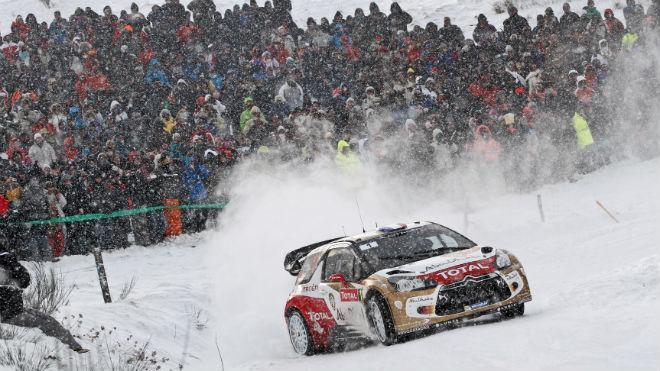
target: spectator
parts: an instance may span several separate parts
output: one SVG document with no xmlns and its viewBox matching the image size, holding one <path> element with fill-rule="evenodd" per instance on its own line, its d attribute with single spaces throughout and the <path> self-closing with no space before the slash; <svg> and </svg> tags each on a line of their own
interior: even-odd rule
<svg viewBox="0 0 660 371">
<path fill-rule="evenodd" d="M 28 154 L 32 160 L 34 164 L 42 168 L 51 167 L 53 163 L 57 161 L 57 156 L 54 149 L 49 143 L 45 141 L 41 133 L 35 133 L 34 136 L 34 143 L 30 148 Z"/>
</svg>

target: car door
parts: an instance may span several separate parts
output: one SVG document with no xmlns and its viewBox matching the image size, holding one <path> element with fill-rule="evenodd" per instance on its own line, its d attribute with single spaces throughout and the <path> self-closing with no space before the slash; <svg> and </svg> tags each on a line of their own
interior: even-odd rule
<svg viewBox="0 0 660 371">
<path fill-rule="evenodd" d="M 360 266 L 359 261 L 349 244 L 342 243 L 329 249 L 324 260 L 323 269 L 320 286 L 320 291 L 323 292 L 329 307 L 338 324 L 343 325 L 360 327 L 364 327 L 366 323 L 366 318 L 364 308 L 362 301 L 363 287 L 358 281 L 360 278 Z M 345 278 L 345 282 L 333 281 L 331 277 L 336 277 L 339 273 Z"/>
</svg>

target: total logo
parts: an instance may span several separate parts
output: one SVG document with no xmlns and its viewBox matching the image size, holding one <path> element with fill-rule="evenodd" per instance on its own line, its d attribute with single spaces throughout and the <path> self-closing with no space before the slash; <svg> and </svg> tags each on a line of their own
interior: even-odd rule
<svg viewBox="0 0 660 371">
<path fill-rule="evenodd" d="M 340 292 L 340 300 L 343 302 L 356 302 L 360 300 L 360 297 L 358 289 L 341 289 Z"/>
<path fill-rule="evenodd" d="M 463 266 L 457 267 L 443 271 L 437 273 L 445 279 L 459 275 L 463 275 L 474 272 L 489 271 L 490 267 L 480 262 L 476 263 L 468 264 Z"/>
<path fill-rule="evenodd" d="M 332 320 L 332 318 L 330 314 L 322 312 L 309 312 L 309 314 L 310 318 L 314 321 L 327 320 Z"/>
</svg>

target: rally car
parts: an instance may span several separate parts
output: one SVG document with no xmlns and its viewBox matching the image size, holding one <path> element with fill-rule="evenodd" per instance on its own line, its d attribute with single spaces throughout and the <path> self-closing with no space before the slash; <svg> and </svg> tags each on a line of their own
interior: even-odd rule
<svg viewBox="0 0 660 371">
<path fill-rule="evenodd" d="M 308 355 L 359 339 L 373 339 L 389 346 L 408 334 L 442 326 L 452 326 L 465 319 L 496 312 L 505 317 L 523 316 L 525 302 L 531 301 L 531 293 L 523 267 L 512 254 L 504 250 L 478 246 L 466 237 L 446 227 L 430 222 L 415 222 L 382 227 L 377 230 L 350 237 L 341 237 L 320 242 L 287 253 L 284 263 L 285 269 L 297 277 L 294 288 L 287 301 L 284 313 L 293 349 L 298 353 Z"/>
</svg>

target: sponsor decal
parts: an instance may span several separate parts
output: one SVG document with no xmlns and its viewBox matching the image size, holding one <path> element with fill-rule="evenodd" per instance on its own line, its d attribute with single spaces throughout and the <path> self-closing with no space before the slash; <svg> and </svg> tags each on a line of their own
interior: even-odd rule
<svg viewBox="0 0 660 371">
<path fill-rule="evenodd" d="M 330 292 L 328 299 L 330 303 L 330 308 L 331 306 L 332 311 L 336 312 L 336 316 L 339 321 L 343 321 L 347 320 L 342 310 L 338 307 L 335 296 L 331 293 Z"/>
<path fill-rule="evenodd" d="M 443 271 L 438 272 L 439 275 L 446 279 L 450 277 L 457 276 L 462 274 L 464 275 L 467 273 L 477 273 L 483 271 L 489 271 L 490 267 L 480 262 L 478 263 L 470 264 L 453 268 Z"/>
<path fill-rule="evenodd" d="M 517 271 L 513 271 L 505 275 L 505 280 L 508 282 L 515 280 L 518 278 L 518 273 Z"/>
<path fill-rule="evenodd" d="M 494 271 L 493 262 L 495 258 L 491 257 L 480 261 L 471 262 L 459 265 L 438 271 L 418 276 L 418 278 L 423 279 L 431 278 L 442 284 L 446 284 L 460 280 L 467 276 L 479 276 L 490 273 Z"/>
<path fill-rule="evenodd" d="M 488 305 L 489 301 L 487 300 L 486 300 L 470 305 L 469 308 L 472 309 L 477 309 Z"/>
<path fill-rule="evenodd" d="M 458 260 L 459 259 L 454 258 L 454 259 L 445 260 L 445 261 L 427 266 L 424 269 L 425 272 L 432 271 L 440 267 L 454 262 Z"/>
<path fill-rule="evenodd" d="M 330 314 L 322 312 L 309 312 L 309 314 L 310 318 L 314 321 L 327 320 L 332 320 L 332 318 Z"/>
<path fill-rule="evenodd" d="M 316 284 L 306 284 L 308 285 L 303 285 L 301 288 L 302 292 L 313 292 L 318 291 L 318 285 Z"/>
<path fill-rule="evenodd" d="M 340 292 L 340 301 L 343 302 L 356 302 L 360 301 L 360 296 L 361 296 L 358 289 L 341 289 Z"/>
<path fill-rule="evenodd" d="M 422 326 L 420 326 L 412 328 L 407 330 L 401 331 L 398 333 L 403 334 L 407 334 L 419 331 L 425 330 L 430 328 L 432 326 L 426 325 Z"/>
<path fill-rule="evenodd" d="M 420 297 L 415 297 L 408 299 L 408 303 L 411 304 L 424 303 L 431 302 L 435 299 L 433 297 L 425 296 L 418 296 Z"/>
<path fill-rule="evenodd" d="M 378 243 L 375 241 L 371 241 L 371 242 L 363 244 L 362 243 L 359 247 L 361 251 L 365 251 L 367 250 L 378 246 Z"/>
</svg>

